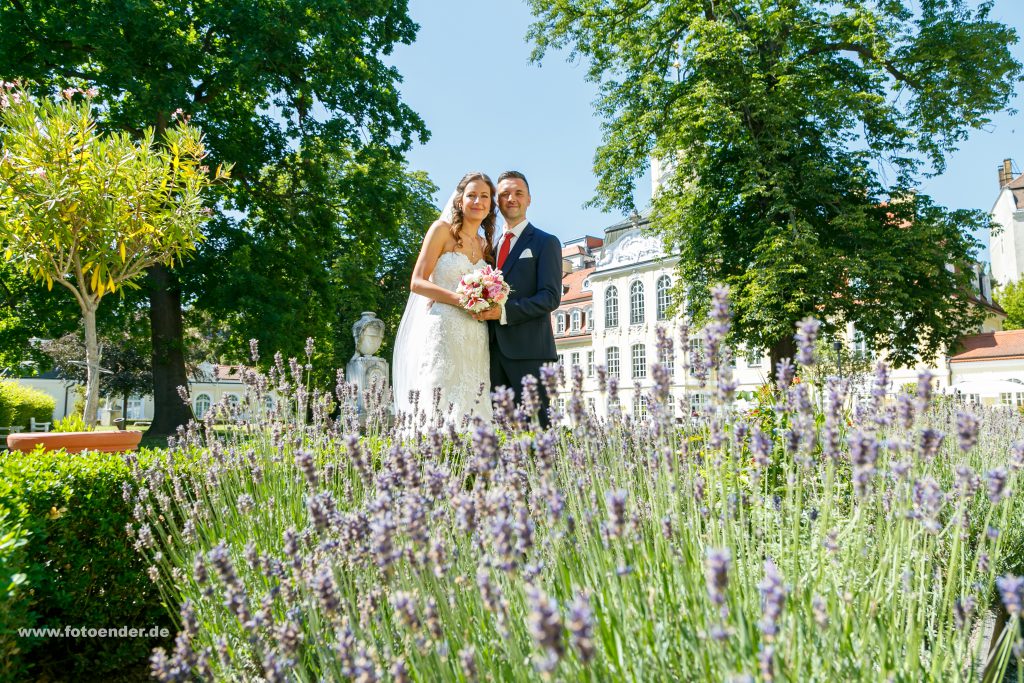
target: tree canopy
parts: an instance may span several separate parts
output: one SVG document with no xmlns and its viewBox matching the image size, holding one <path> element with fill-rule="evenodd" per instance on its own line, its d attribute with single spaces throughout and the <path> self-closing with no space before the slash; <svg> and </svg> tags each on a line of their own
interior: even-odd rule
<svg viewBox="0 0 1024 683">
<path fill-rule="evenodd" d="M 707 310 L 709 287 L 719 282 L 730 285 L 735 335 L 752 346 L 771 349 L 774 363 L 791 352 L 794 323 L 811 314 L 824 322 L 826 334 L 852 320 L 874 348 L 886 348 L 897 364 L 932 355 L 979 323 L 980 311 L 964 302 L 972 296 L 970 264 L 979 246 L 973 236 L 988 220 L 979 211 L 949 211 L 916 190 L 925 175 L 943 170 L 946 156 L 975 129 L 1008 104 L 1021 68 L 1010 53 L 1015 31 L 989 18 L 990 1 L 971 7 L 957 0 L 915 2 L 711 0 L 529 0 L 537 20 L 531 30 L 538 60 L 550 49 L 565 47 L 589 63 L 589 77 L 600 84 L 598 111 L 604 119 L 604 142 L 596 153 L 597 205 L 629 210 L 635 184 L 653 157 L 666 168 L 662 189 L 653 199 L 652 226 L 679 257 L 680 286 L 691 314 L 701 318 Z"/>
<path fill-rule="evenodd" d="M 52 288 L 55 284 L 68 291 L 80 307 L 84 329 L 87 378 L 85 422 L 93 424 L 98 399 L 100 362 L 95 314 L 103 297 L 134 286 L 148 267 L 158 264 L 172 265 L 194 250 L 207 214 L 200 195 L 213 181 L 227 177 L 224 169 L 208 172 L 204 165 L 205 151 L 200 132 L 187 124 L 166 128 L 158 145 L 152 128 L 145 131 L 138 143 L 124 132 L 102 135 L 96 130 L 89 93 L 64 90 L 63 101 L 36 100 L 7 82 L 0 87 L 0 243 L 7 260 L 31 278 Z"/>
<path fill-rule="evenodd" d="M 177 3 L 55 1 L 43 3 L 0 3 L 0 74 L 32 80 L 47 92 L 70 85 L 98 87 L 102 126 L 139 135 L 148 125 L 161 132 L 178 112 L 206 131 L 211 164 L 232 162 L 234 182 L 220 194 L 200 260 L 205 270 L 150 268 L 149 289 L 156 411 L 152 431 L 167 434 L 189 417 L 176 392 L 186 383 L 183 316 L 208 317 L 201 304 L 223 312 L 233 292 L 263 290 L 259 306 L 236 316 L 252 328 L 273 332 L 294 319 L 301 292 L 310 306 L 335 313 L 328 328 L 323 315 L 310 315 L 294 331 L 318 337 L 338 335 L 348 311 L 378 305 L 379 292 L 320 287 L 333 256 L 326 249 L 311 254 L 304 246 L 325 243 L 338 228 L 315 222 L 317 213 L 331 214 L 349 232 L 366 230 L 362 244 L 369 251 L 387 250 L 394 231 L 383 229 L 375 246 L 376 227 L 336 208 L 342 200 L 298 171 L 297 159 L 318 173 L 355 172 L 388 187 L 410 184 L 409 198 L 421 196 L 418 179 L 406 172 L 401 156 L 414 142 L 428 137 L 423 121 L 399 98 L 399 73 L 383 61 L 396 44 L 412 42 L 417 28 L 404 1 L 278 0 L 256 3 L 239 0 L 185 0 Z M 410 216 L 410 205 L 388 206 L 379 202 L 395 198 L 392 191 L 366 194 L 363 205 L 374 204 L 368 215 Z M 294 333 L 279 351 L 298 355 L 302 342 L 294 345 Z M 278 270 L 270 280 L 263 277 L 271 267 Z M 283 294 L 271 290 L 276 287 L 292 288 Z"/>
</svg>

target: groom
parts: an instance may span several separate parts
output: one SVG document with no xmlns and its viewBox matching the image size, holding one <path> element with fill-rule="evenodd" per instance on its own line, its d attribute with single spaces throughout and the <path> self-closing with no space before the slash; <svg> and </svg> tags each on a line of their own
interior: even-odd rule
<svg viewBox="0 0 1024 683">
<path fill-rule="evenodd" d="M 558 360 L 550 315 L 560 304 L 562 287 L 561 248 L 558 238 L 538 229 L 527 221 L 526 213 L 531 201 L 529 186 L 524 174 L 516 171 L 506 171 L 499 176 L 497 186 L 498 205 L 505 221 L 504 231 L 495 241 L 496 265 L 512 289 L 504 307 L 487 310 L 476 317 L 481 320 L 489 320 L 490 348 L 490 373 L 492 389 L 501 386 L 512 387 L 518 404 L 522 396 L 522 379 L 527 375 L 532 375 L 539 380 L 541 364 Z M 542 427 L 548 427 L 548 398 L 542 386 L 538 386 L 541 402 L 539 419 Z"/>
</svg>

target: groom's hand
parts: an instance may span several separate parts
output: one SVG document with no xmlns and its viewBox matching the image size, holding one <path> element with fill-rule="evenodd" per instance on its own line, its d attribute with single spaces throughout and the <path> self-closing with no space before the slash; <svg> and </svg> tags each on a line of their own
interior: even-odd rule
<svg viewBox="0 0 1024 683">
<path fill-rule="evenodd" d="M 500 306 L 494 306 L 484 311 L 474 315 L 475 319 L 479 321 L 495 320 L 499 320 L 501 316 L 501 310 Z"/>
</svg>

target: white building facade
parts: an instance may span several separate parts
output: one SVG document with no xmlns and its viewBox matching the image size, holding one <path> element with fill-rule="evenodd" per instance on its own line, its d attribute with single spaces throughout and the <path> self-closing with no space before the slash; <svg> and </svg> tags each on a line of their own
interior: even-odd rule
<svg viewBox="0 0 1024 683">
<path fill-rule="evenodd" d="M 557 349 L 567 377 L 567 389 L 571 387 L 571 367 L 578 366 L 583 370 L 583 391 L 588 409 L 601 417 L 609 413 L 608 393 L 599 391 L 597 366 L 605 366 L 609 376 L 618 378 L 619 409 L 640 419 L 646 414 L 645 399 L 653 385 L 649 366 L 657 360 L 657 327 L 664 326 L 672 337 L 676 356 L 671 363 L 671 392 L 676 401 L 676 417 L 699 409 L 710 400 L 710 387 L 701 387 L 691 371 L 684 373 L 679 336 L 680 313 L 670 315 L 678 258 L 665 253 L 661 240 L 644 232 L 647 220 L 635 215 L 630 219 L 606 228 L 604 241 L 589 237 L 567 243 L 563 251 L 563 299 L 561 307 L 551 316 Z M 1024 381 L 1024 350 L 1018 355 L 1003 353 L 998 360 L 973 354 L 944 356 L 891 371 L 893 393 L 916 383 L 920 370 L 931 370 L 935 389 L 941 391 L 962 381 L 983 382 Z M 770 378 L 770 361 L 766 351 L 740 348 L 734 350 L 733 368 L 740 408 L 751 407 L 754 395 Z M 992 300 L 992 284 L 985 264 L 975 266 L 975 290 L 971 305 L 983 307 L 986 315 L 978 335 L 963 339 L 963 344 L 985 346 L 993 335 L 1010 335 L 999 331 L 1005 315 Z M 872 352 L 852 324 L 846 327 L 846 347 L 876 358 L 885 354 Z M 972 396 L 979 404 L 1007 403 L 995 388 L 981 396 Z M 697 329 L 692 329 L 688 352 L 702 352 Z M 1019 335 L 1024 349 L 1024 330 Z M 586 240 L 588 249 L 578 246 Z M 1009 337 L 1001 345 L 1005 350 Z"/>
</svg>

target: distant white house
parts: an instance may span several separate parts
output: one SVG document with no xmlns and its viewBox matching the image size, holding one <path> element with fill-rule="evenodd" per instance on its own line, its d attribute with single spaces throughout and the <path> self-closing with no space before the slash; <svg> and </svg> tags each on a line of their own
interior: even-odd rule
<svg viewBox="0 0 1024 683">
<path fill-rule="evenodd" d="M 193 412 L 199 419 L 215 404 L 226 397 L 227 402 L 236 402 L 242 399 L 244 388 L 241 381 L 241 366 L 204 363 L 200 365 L 194 376 L 189 378 L 189 391 Z M 62 419 L 73 412 L 77 398 L 76 388 L 84 385 L 59 378 L 54 371 L 33 377 L 16 379 L 18 383 L 47 393 L 55 399 L 54 420 Z M 154 412 L 153 396 L 131 396 L 128 401 L 126 419 L 131 420 L 152 420 Z M 98 419 L 103 423 L 109 423 L 112 418 L 120 417 L 122 402 L 120 398 L 101 399 Z"/>
<path fill-rule="evenodd" d="M 990 238 L 990 255 L 992 266 L 992 274 L 998 285 L 1005 285 L 1018 280 L 1024 270 L 1024 175 L 1014 176 L 1011 159 L 1005 159 L 999 170 L 999 193 L 991 211 L 992 220 L 996 228 Z"/>
</svg>

